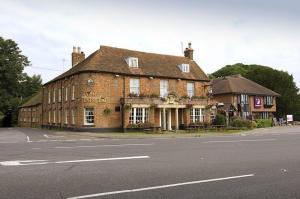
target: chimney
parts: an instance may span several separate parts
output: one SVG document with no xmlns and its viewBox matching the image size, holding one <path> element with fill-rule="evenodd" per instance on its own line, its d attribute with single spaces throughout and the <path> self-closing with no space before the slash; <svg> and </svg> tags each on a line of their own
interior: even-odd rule
<svg viewBox="0 0 300 199">
<path fill-rule="evenodd" d="M 188 43 L 188 48 L 186 48 L 184 52 L 184 56 L 192 60 L 193 60 L 193 51 L 194 51 L 191 47 L 191 42 Z"/>
<path fill-rule="evenodd" d="M 72 67 L 73 67 L 85 59 L 85 55 L 84 52 L 81 52 L 81 48 L 79 47 L 77 47 L 73 46 L 73 51 L 71 55 L 72 59 Z"/>
</svg>

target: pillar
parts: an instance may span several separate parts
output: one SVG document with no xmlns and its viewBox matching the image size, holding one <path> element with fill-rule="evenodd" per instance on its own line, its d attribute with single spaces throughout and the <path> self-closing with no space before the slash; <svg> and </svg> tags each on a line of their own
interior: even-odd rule
<svg viewBox="0 0 300 199">
<path fill-rule="evenodd" d="M 176 108 L 175 111 L 175 130 L 178 130 L 179 129 L 179 125 L 178 112 L 178 108 Z"/>
<path fill-rule="evenodd" d="M 171 119 L 172 121 L 171 116 L 171 109 L 169 109 L 168 112 L 168 130 L 172 130 L 172 127 L 171 124 L 172 126 Z"/>
<path fill-rule="evenodd" d="M 164 107 L 163 109 L 162 122 L 162 129 L 165 130 L 166 130 L 166 111 Z"/>
</svg>

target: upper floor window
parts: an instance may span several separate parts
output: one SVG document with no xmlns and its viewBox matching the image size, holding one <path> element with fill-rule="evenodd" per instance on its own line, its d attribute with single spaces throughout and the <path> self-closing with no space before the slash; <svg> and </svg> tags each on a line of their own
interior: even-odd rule
<svg viewBox="0 0 300 199">
<path fill-rule="evenodd" d="M 180 64 L 179 67 L 181 70 L 181 71 L 186 73 L 190 72 L 190 68 L 189 64 Z"/>
<path fill-rule="evenodd" d="M 160 97 L 166 97 L 168 94 L 168 80 L 160 80 Z"/>
<path fill-rule="evenodd" d="M 140 93 L 140 80 L 136 78 L 131 78 L 130 81 L 130 92 L 131 94 L 135 94 L 139 95 Z"/>
<path fill-rule="evenodd" d="M 55 103 L 56 99 L 56 89 L 54 89 L 53 92 L 53 103 Z"/>
<path fill-rule="evenodd" d="M 188 82 L 187 85 L 187 94 L 189 97 L 193 97 L 195 94 L 195 90 L 194 83 L 192 82 Z"/>
<path fill-rule="evenodd" d="M 240 103 L 243 104 L 248 104 L 248 95 L 245 94 L 241 94 L 240 97 Z"/>
<path fill-rule="evenodd" d="M 52 92 L 48 91 L 48 104 L 52 103 L 51 102 L 51 93 Z"/>
<path fill-rule="evenodd" d="M 264 99 L 264 105 L 267 105 L 272 106 L 273 104 L 273 97 L 271 96 L 265 96 Z"/>
<path fill-rule="evenodd" d="M 75 100 L 75 87 L 76 86 L 72 85 L 72 95 L 71 99 L 74 100 Z"/>
<path fill-rule="evenodd" d="M 61 102 L 61 88 L 59 88 L 58 91 L 58 102 Z"/>
<path fill-rule="evenodd" d="M 138 66 L 138 58 L 134 57 L 128 57 L 126 60 L 127 63 L 129 67 L 133 67 L 137 68 Z"/>
<path fill-rule="evenodd" d="M 65 101 L 69 100 L 68 99 L 68 87 L 66 87 L 65 90 Z"/>
</svg>

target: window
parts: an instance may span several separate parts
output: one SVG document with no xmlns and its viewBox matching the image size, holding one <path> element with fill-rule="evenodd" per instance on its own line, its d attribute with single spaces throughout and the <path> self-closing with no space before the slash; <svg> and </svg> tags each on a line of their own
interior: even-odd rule
<svg viewBox="0 0 300 199">
<path fill-rule="evenodd" d="M 68 110 L 65 110 L 65 124 L 68 124 L 68 118 L 69 120 L 68 116 L 69 118 L 68 114 Z"/>
<path fill-rule="evenodd" d="M 48 123 L 51 123 L 51 111 L 49 111 L 48 114 Z"/>
<path fill-rule="evenodd" d="M 273 105 L 273 97 L 271 96 L 265 96 L 264 99 L 264 105 L 271 106 Z"/>
<path fill-rule="evenodd" d="M 269 117 L 269 113 L 267 112 L 262 112 L 261 115 L 261 119 L 268 119 Z"/>
<path fill-rule="evenodd" d="M 72 95 L 71 99 L 74 100 L 75 100 L 75 87 L 76 86 L 72 85 Z"/>
<path fill-rule="evenodd" d="M 160 97 L 166 97 L 168 94 L 168 81 L 166 80 L 160 80 Z"/>
<path fill-rule="evenodd" d="M 138 67 L 138 58 L 134 57 L 128 57 L 126 60 L 127 63 L 129 67 L 139 68 Z"/>
<path fill-rule="evenodd" d="M 61 102 L 61 88 L 59 88 L 58 91 L 58 102 Z"/>
<path fill-rule="evenodd" d="M 54 109 L 53 114 L 53 123 L 56 123 L 56 111 Z"/>
<path fill-rule="evenodd" d="M 140 93 L 140 83 L 139 79 L 133 78 L 131 79 L 130 80 L 130 92 L 131 94 L 135 94 L 139 95 Z"/>
<path fill-rule="evenodd" d="M 84 111 L 84 124 L 87 125 L 94 125 L 94 108 L 85 108 Z"/>
<path fill-rule="evenodd" d="M 51 102 L 51 94 L 49 90 L 48 92 L 48 104 L 52 103 Z"/>
<path fill-rule="evenodd" d="M 197 122 L 203 122 L 204 120 L 204 109 L 198 108 L 193 108 L 191 109 L 190 110 L 190 122 L 196 123 Z"/>
<path fill-rule="evenodd" d="M 243 104 L 248 104 L 248 95 L 245 94 L 241 94 L 240 97 L 240 103 Z"/>
<path fill-rule="evenodd" d="M 68 87 L 66 87 L 65 90 L 65 101 L 69 100 L 68 99 Z"/>
<path fill-rule="evenodd" d="M 35 117 L 33 117 L 32 120 L 32 122 L 35 122 Z"/>
<path fill-rule="evenodd" d="M 55 103 L 56 99 L 56 89 L 54 89 L 53 92 L 53 103 Z"/>
<path fill-rule="evenodd" d="M 194 83 L 190 82 L 188 82 L 187 85 L 187 93 L 189 97 L 191 97 L 195 95 L 194 87 Z"/>
<path fill-rule="evenodd" d="M 181 64 L 178 66 L 181 70 L 181 71 L 186 73 L 190 72 L 190 68 L 189 64 Z"/>
<path fill-rule="evenodd" d="M 71 116 L 72 122 L 71 122 L 73 126 L 75 123 L 75 119 L 74 110 L 72 108 L 71 112 Z"/>
<path fill-rule="evenodd" d="M 144 123 L 148 122 L 149 118 L 149 109 L 147 108 L 131 108 L 130 116 L 129 119 L 129 123 L 131 124 L 135 124 Z"/>
<path fill-rule="evenodd" d="M 58 110 L 58 123 L 61 123 L 61 112 L 62 111 Z"/>
</svg>

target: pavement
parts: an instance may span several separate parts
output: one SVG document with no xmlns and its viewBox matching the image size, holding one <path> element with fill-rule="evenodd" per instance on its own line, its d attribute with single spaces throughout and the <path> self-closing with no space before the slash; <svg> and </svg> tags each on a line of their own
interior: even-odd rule
<svg viewBox="0 0 300 199">
<path fill-rule="evenodd" d="M 207 198 L 268 198 L 272 199 L 287 198 L 300 198 L 300 125 L 256 130 L 242 134 L 226 136 L 165 138 L 123 139 L 90 139 L 80 135 L 59 137 L 52 131 L 24 128 L 0 128 L 0 199 L 20 198 L 24 199 L 63 198 L 124 198 L 128 199 L 143 198 L 151 199 L 164 198 L 179 199 L 186 198 L 190 199 Z"/>
</svg>

